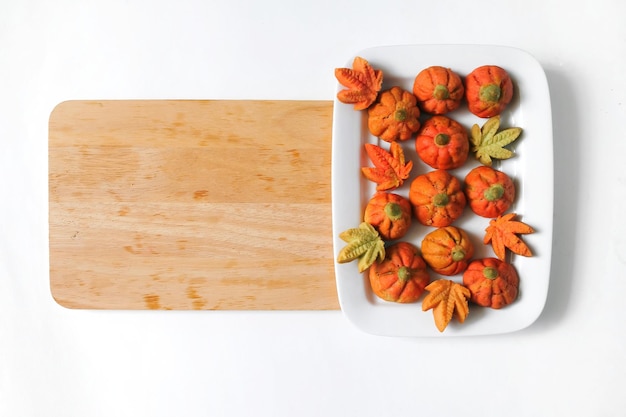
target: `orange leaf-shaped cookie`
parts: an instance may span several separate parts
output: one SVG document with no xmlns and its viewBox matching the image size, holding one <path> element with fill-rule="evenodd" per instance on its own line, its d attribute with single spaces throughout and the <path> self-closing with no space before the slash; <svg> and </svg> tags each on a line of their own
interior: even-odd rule
<svg viewBox="0 0 626 417">
<path fill-rule="evenodd" d="M 517 213 L 509 213 L 490 220 L 489 226 L 485 229 L 486 233 L 483 240 L 485 244 L 491 243 L 495 254 L 500 260 L 504 260 L 507 248 L 518 255 L 527 256 L 532 256 L 531 250 L 517 234 L 527 234 L 535 232 L 530 226 L 520 221 L 513 220 Z"/>
<path fill-rule="evenodd" d="M 435 323 L 439 331 L 443 332 L 451 320 L 454 315 L 459 322 L 463 323 L 469 313 L 468 299 L 470 295 L 469 289 L 462 285 L 451 280 L 441 279 L 437 279 L 424 288 L 429 293 L 422 302 L 422 310 L 425 311 L 432 309 Z"/>
<path fill-rule="evenodd" d="M 398 188 L 403 184 L 404 180 L 408 179 L 413 165 L 412 161 L 405 162 L 405 158 L 402 146 L 392 141 L 389 152 L 379 146 L 371 144 L 365 144 L 365 150 L 375 167 L 363 167 L 362 172 L 367 179 L 377 183 L 377 191 L 392 190 Z"/>
<path fill-rule="evenodd" d="M 373 69 L 369 62 L 363 58 L 358 56 L 354 59 L 352 68 L 335 68 L 335 75 L 340 84 L 347 88 L 338 92 L 337 99 L 343 103 L 354 104 L 354 110 L 362 110 L 366 109 L 376 100 L 378 93 L 382 87 L 383 75 L 382 71 Z"/>
</svg>

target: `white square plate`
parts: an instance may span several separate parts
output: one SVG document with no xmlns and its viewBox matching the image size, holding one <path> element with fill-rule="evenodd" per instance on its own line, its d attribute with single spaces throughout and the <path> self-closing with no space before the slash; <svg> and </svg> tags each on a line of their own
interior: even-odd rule
<svg viewBox="0 0 626 417">
<path fill-rule="evenodd" d="M 397 85 L 411 92 L 415 76 L 423 69 L 435 65 L 449 67 L 463 78 L 475 68 L 484 65 L 497 65 L 507 70 L 513 80 L 515 89 L 513 99 L 501 115 L 501 129 L 514 126 L 523 128 L 522 136 L 509 147 L 516 153 L 513 158 L 498 162 L 494 167 L 508 174 L 516 184 L 516 200 L 508 212 L 516 212 L 520 219 L 534 228 L 536 233 L 522 236 L 533 252 L 533 257 L 513 256 L 510 260 L 520 276 L 519 297 L 513 304 L 499 310 L 488 309 L 470 304 L 470 314 L 464 323 L 458 323 L 454 318 L 442 334 L 437 330 L 431 311 L 422 312 L 421 303 L 425 294 L 415 303 L 405 304 L 386 302 L 372 294 L 367 273 L 359 274 L 356 261 L 344 264 L 336 263 L 337 254 L 345 244 L 338 236 L 344 230 L 356 227 L 362 222 L 364 207 L 375 192 L 375 185 L 361 175 L 361 166 L 373 166 L 364 151 L 364 143 L 375 143 L 388 149 L 388 144 L 371 135 L 367 127 L 367 111 L 355 111 L 352 105 L 334 101 L 332 153 L 332 213 L 336 282 L 341 309 L 349 320 L 363 331 L 378 335 L 412 337 L 441 337 L 497 334 L 519 330 L 532 324 L 539 316 L 545 305 L 550 275 L 553 219 L 553 148 L 550 98 L 546 76 L 539 63 L 526 52 L 511 47 L 471 45 L 401 45 L 370 48 L 354 54 L 368 60 L 373 67 L 384 71 L 383 90 Z M 475 258 L 494 256 L 490 246 L 483 245 L 482 239 L 489 220 L 475 215 L 467 207 L 462 217 L 452 224 L 468 232 L 476 249 Z M 401 143 L 406 155 L 414 164 L 411 176 L 396 193 L 407 196 L 410 184 L 416 176 L 432 170 L 416 154 L 413 138 Z M 464 101 L 457 110 L 446 115 L 464 125 L 469 130 L 473 124 L 481 125 L 487 120 L 471 115 Z M 415 219 L 410 231 L 403 239 L 421 247 L 422 236 L 435 229 L 420 225 Z M 466 165 L 450 172 L 462 181 L 469 170 L 479 165 L 471 153 Z M 446 278 L 461 282 L 463 276 L 443 277 L 430 271 L 431 279 Z M 353 56 L 348 59 L 342 67 L 352 67 Z M 337 83 L 337 91 L 345 88 Z"/>
</svg>

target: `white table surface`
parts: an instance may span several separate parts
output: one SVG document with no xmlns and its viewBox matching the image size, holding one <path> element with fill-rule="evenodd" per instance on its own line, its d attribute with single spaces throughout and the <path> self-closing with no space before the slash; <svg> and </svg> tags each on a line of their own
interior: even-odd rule
<svg viewBox="0 0 626 417">
<path fill-rule="evenodd" d="M 386 416 L 419 415 L 442 416 L 622 416 L 626 407 L 625 313 L 626 279 L 626 176 L 624 172 L 626 104 L 626 4 L 620 0 L 581 2 L 535 0 L 519 1 L 330 1 L 233 0 L 121 1 L 20 0 L 0 2 L 0 416 Z M 546 71 L 552 97 L 555 156 L 554 250 L 550 288 L 545 310 L 536 323 L 523 331 L 499 336 L 433 339 L 402 339 L 371 336 L 353 327 L 339 312 L 114 312 L 66 310 L 56 305 L 49 293 L 47 234 L 47 119 L 54 105 L 65 99 L 181 98 L 192 99 L 332 99 L 335 88 L 334 69 L 359 50 L 373 45 L 474 42 L 518 47 L 534 54 Z"/>
</svg>

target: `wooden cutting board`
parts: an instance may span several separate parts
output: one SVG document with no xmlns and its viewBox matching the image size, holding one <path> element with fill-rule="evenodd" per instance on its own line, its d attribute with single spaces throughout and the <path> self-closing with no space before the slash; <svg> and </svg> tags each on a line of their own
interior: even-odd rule
<svg viewBox="0 0 626 417">
<path fill-rule="evenodd" d="M 332 243 L 330 189 L 332 101 L 208 101 L 170 100 L 126 101 L 67 101 L 56 106 L 49 120 L 49 194 L 50 282 L 53 298 L 64 307 L 85 309 L 248 310 L 326 310 L 339 308 L 334 278 Z"/>
</svg>

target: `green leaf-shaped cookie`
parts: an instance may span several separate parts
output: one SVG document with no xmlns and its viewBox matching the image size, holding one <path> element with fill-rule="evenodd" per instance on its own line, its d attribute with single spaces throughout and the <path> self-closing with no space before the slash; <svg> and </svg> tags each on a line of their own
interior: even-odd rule
<svg viewBox="0 0 626 417">
<path fill-rule="evenodd" d="M 340 263 L 346 263 L 358 259 L 358 264 L 359 272 L 363 272 L 367 269 L 378 259 L 382 261 L 385 256 L 385 249 L 384 242 L 372 225 L 366 222 L 362 222 L 358 228 L 352 228 L 340 233 L 339 237 L 348 244 L 340 250 L 337 260 Z"/>
<path fill-rule="evenodd" d="M 494 116 L 486 121 L 482 129 L 476 124 L 472 126 L 471 133 L 472 150 L 475 154 L 477 159 L 484 165 L 488 166 L 492 166 L 492 159 L 507 159 L 513 157 L 513 152 L 504 147 L 516 140 L 520 136 L 522 129 L 518 127 L 509 128 L 498 132 L 500 125 L 500 116 Z"/>
</svg>

